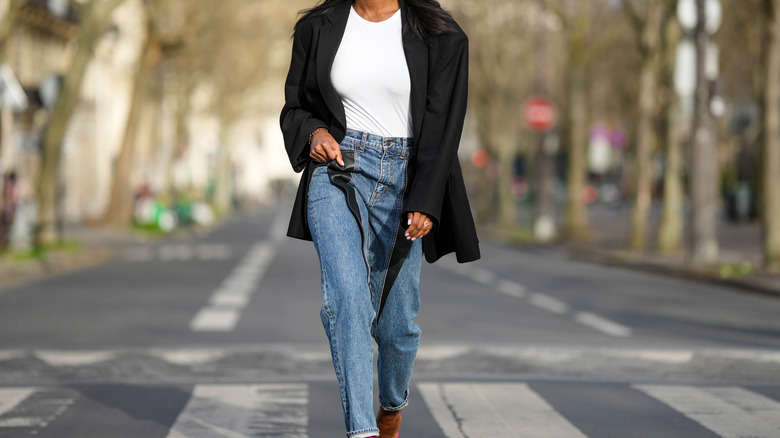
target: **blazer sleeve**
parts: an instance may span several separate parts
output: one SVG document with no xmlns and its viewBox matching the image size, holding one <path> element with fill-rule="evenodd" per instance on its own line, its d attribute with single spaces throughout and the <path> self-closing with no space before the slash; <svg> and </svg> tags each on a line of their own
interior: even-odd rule
<svg viewBox="0 0 780 438">
<path fill-rule="evenodd" d="M 468 67 L 469 63 L 468 40 L 465 34 L 461 32 L 452 36 L 445 42 L 429 77 L 426 108 L 420 138 L 414 140 L 417 147 L 416 170 L 410 185 L 408 198 L 404 208 L 404 212 L 422 212 L 432 217 L 438 227 L 449 174 L 457 156 L 467 107 L 468 87 Z"/>
<path fill-rule="evenodd" d="M 304 169 L 309 160 L 308 140 L 311 133 L 318 128 L 329 126 L 324 122 L 317 119 L 306 106 L 305 89 L 307 67 L 310 62 L 310 54 L 305 50 L 304 42 L 309 42 L 312 32 L 303 23 L 295 33 L 293 39 L 293 48 L 290 67 L 285 84 L 285 104 L 281 112 L 280 123 L 287 153 L 294 171 L 299 172 Z"/>
</svg>

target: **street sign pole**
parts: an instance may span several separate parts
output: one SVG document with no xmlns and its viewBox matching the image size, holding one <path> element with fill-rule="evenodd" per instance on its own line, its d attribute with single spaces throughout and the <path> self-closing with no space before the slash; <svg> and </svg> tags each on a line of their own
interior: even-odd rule
<svg viewBox="0 0 780 438">
<path fill-rule="evenodd" d="M 717 176 L 716 146 L 711 124 L 709 80 L 706 70 L 709 40 L 709 32 L 716 30 L 707 26 L 707 0 L 696 0 L 697 19 L 694 33 L 696 48 L 696 82 L 694 120 L 691 133 L 690 168 L 690 211 L 689 256 L 694 264 L 703 264 L 711 262 L 717 257 L 718 247 L 716 234 Z"/>
<path fill-rule="evenodd" d="M 549 133 L 556 123 L 557 117 L 557 111 L 553 103 L 541 95 L 530 97 L 523 105 L 523 117 L 527 126 L 539 134 L 535 160 L 536 164 L 537 207 L 533 226 L 534 230 L 534 240 L 540 243 L 547 243 L 556 237 L 553 200 L 554 180 L 551 144 L 553 139 Z M 537 69 L 537 88 L 540 92 L 544 92 L 546 88 L 546 74 L 543 57 L 544 48 L 543 35 L 540 35 L 537 42 L 540 55 L 539 65 Z"/>
</svg>

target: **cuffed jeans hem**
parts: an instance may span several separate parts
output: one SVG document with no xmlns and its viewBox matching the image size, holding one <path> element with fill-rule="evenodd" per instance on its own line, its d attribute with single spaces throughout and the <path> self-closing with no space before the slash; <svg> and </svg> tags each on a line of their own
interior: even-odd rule
<svg viewBox="0 0 780 438">
<path fill-rule="evenodd" d="M 378 437 L 379 435 L 379 431 L 378 427 L 373 429 L 369 429 L 361 431 L 352 432 L 347 434 L 348 438 L 361 438 Z"/>
<path fill-rule="evenodd" d="M 383 405 L 380 407 L 386 411 L 392 412 L 396 411 L 400 411 L 405 408 L 408 404 L 408 399 L 401 405 L 397 407 L 388 407 Z"/>
</svg>

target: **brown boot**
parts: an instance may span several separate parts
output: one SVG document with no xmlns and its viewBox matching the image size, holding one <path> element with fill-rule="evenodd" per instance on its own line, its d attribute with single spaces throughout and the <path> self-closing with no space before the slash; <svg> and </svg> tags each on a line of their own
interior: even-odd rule
<svg viewBox="0 0 780 438">
<path fill-rule="evenodd" d="M 401 411 L 388 411 L 380 407 L 380 409 L 377 415 L 377 424 L 380 431 L 379 438 L 397 438 L 399 433 L 402 421 Z"/>
</svg>

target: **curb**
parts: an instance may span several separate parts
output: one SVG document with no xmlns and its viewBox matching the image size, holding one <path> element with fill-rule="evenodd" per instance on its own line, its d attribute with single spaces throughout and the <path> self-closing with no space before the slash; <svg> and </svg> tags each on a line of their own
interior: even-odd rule
<svg viewBox="0 0 780 438">
<path fill-rule="evenodd" d="M 639 259 L 641 255 L 629 253 L 622 251 L 566 246 L 558 248 L 575 259 L 608 266 L 621 267 L 649 273 L 666 275 L 684 279 L 726 286 L 744 291 L 749 291 L 780 298 L 780 274 L 776 280 L 764 280 L 753 275 L 748 275 L 741 277 L 724 279 L 705 269 L 698 269 L 682 265 L 678 265 L 671 262 L 656 261 L 647 258 Z"/>
<path fill-rule="evenodd" d="M 0 270 L 0 293 L 10 288 L 39 280 L 50 276 L 63 274 L 99 265 L 113 258 L 115 254 L 114 249 L 107 247 L 97 247 L 74 253 L 51 253 L 45 259 L 35 262 L 20 263 L 12 269 Z"/>
</svg>

